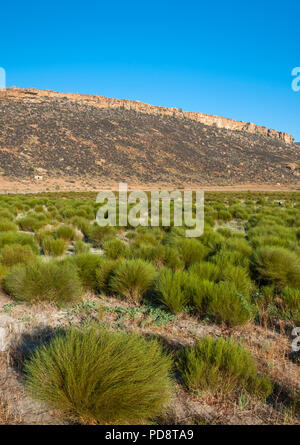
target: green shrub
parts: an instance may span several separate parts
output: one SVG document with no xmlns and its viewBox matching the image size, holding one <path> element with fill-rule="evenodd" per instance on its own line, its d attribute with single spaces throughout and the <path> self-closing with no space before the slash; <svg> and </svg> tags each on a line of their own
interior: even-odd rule
<svg viewBox="0 0 300 445">
<path fill-rule="evenodd" d="M 238 292 L 244 296 L 244 297 L 248 298 L 250 297 L 253 286 L 252 282 L 248 274 L 247 270 L 241 267 L 236 267 L 229 264 L 224 269 L 222 274 L 222 278 L 224 281 L 228 281 L 232 282 L 235 286 Z"/>
<path fill-rule="evenodd" d="M 295 253 L 283 248 L 277 247 L 263 247 L 255 251 L 252 257 L 252 269 L 254 278 L 263 284 L 271 284 L 273 283 L 280 287 L 290 286 L 291 287 L 300 287 L 300 257 Z"/>
<path fill-rule="evenodd" d="M 240 266 L 249 269 L 250 262 L 249 258 L 242 253 L 242 252 L 230 250 L 226 250 L 222 248 L 222 249 L 209 259 L 213 262 L 221 269 L 223 269 L 227 266 L 229 265 L 236 266 Z"/>
<path fill-rule="evenodd" d="M 185 264 L 186 269 L 187 268 L 191 265 L 195 263 L 201 262 L 205 257 L 207 254 L 207 248 L 199 241 L 195 239 L 188 239 L 186 238 L 181 242 L 179 250 L 182 258 Z"/>
<path fill-rule="evenodd" d="M 281 290 L 281 294 L 280 294 L 284 304 L 289 310 L 294 311 L 299 311 L 300 313 L 300 289 L 285 287 Z"/>
<path fill-rule="evenodd" d="M 103 262 L 102 260 L 100 267 L 96 270 L 96 275 L 97 289 L 101 292 L 109 293 L 111 292 L 110 285 L 110 281 L 113 275 L 113 273 L 117 266 L 120 262 L 120 260 L 115 260 L 103 258 Z"/>
<path fill-rule="evenodd" d="M 48 221 L 39 220 L 36 216 L 34 216 L 28 215 L 24 217 L 17 220 L 17 222 L 22 231 L 31 231 L 33 232 L 39 229 L 48 223 Z"/>
<path fill-rule="evenodd" d="M 0 285 L 2 286 L 3 281 L 4 279 L 7 275 L 9 271 L 8 267 L 3 265 L 3 264 L 0 263 Z"/>
<path fill-rule="evenodd" d="M 172 396 L 172 383 L 170 376 L 172 362 L 170 357 L 162 352 L 162 348 L 156 340 L 147 341 L 143 338 L 134 334 L 116 333 L 91 329 L 81 332 L 74 330 L 58 335 L 47 345 L 42 346 L 36 350 L 25 364 L 26 386 L 32 396 L 52 408 L 61 410 L 72 418 L 76 417 L 78 421 L 85 423 L 112 424 L 132 424 L 143 423 L 162 413 Z"/>
<path fill-rule="evenodd" d="M 64 254 L 67 248 L 67 243 L 62 239 L 54 239 L 50 236 L 47 236 L 43 238 L 42 242 L 42 246 L 43 252 L 47 255 L 60 256 Z"/>
<path fill-rule="evenodd" d="M 138 303 L 144 294 L 150 287 L 155 279 L 156 273 L 154 266 L 152 264 L 139 259 L 132 260 L 127 260 L 119 264 L 115 270 L 110 282 L 110 286 L 112 291 L 131 301 Z"/>
<path fill-rule="evenodd" d="M 249 352 L 231 340 L 226 340 L 222 338 L 215 339 L 208 336 L 196 342 L 195 346 L 182 349 L 177 356 L 177 366 L 185 384 L 191 390 L 197 393 L 205 391 L 211 391 L 214 393 L 223 393 L 227 394 L 236 391 L 247 391 L 261 398 L 267 398 L 273 391 L 273 386 L 271 382 L 267 377 L 258 375 L 256 363 Z"/>
<path fill-rule="evenodd" d="M 170 311 L 176 314 L 183 310 L 184 306 L 186 306 L 189 302 L 189 296 L 185 289 L 187 281 L 187 276 L 186 272 L 178 271 L 173 271 L 167 268 L 163 268 L 160 272 L 155 284 L 155 287 L 157 292 L 158 298 L 164 305 L 168 307 Z"/>
<path fill-rule="evenodd" d="M 211 281 L 218 282 L 221 278 L 222 280 L 222 270 L 218 265 L 208 262 L 202 262 L 194 265 L 190 267 L 189 271 L 196 274 L 200 279 L 205 279 Z"/>
<path fill-rule="evenodd" d="M 82 253 L 72 257 L 72 260 L 76 266 L 78 271 L 78 274 L 84 287 L 89 288 L 93 290 L 97 290 L 97 285 L 96 270 L 101 266 L 103 259 L 100 255 L 95 254 L 91 253 Z"/>
<path fill-rule="evenodd" d="M 38 245 L 34 239 L 35 238 L 31 235 L 17 232 L 2 232 L 4 233 L 0 233 L 0 249 L 7 245 L 15 244 L 28 245 L 31 247 L 34 253 L 39 254 L 40 250 Z"/>
<path fill-rule="evenodd" d="M 0 262 L 7 267 L 11 267 L 18 264 L 25 264 L 35 259 L 36 257 L 29 245 L 10 244 L 12 245 L 7 245 L 3 247 L 0 253 Z"/>
<path fill-rule="evenodd" d="M 116 229 L 115 227 L 109 226 L 102 227 L 98 225 L 94 225 L 89 227 L 89 230 L 87 234 L 88 238 L 96 245 L 101 245 L 104 240 L 113 237 L 116 233 Z"/>
<path fill-rule="evenodd" d="M 77 238 L 76 233 L 73 227 L 65 225 L 61 225 L 56 231 L 56 235 L 57 237 L 69 242 L 74 240 Z"/>
<path fill-rule="evenodd" d="M 234 283 L 225 281 L 216 284 L 213 297 L 210 301 L 208 311 L 218 322 L 223 322 L 229 326 L 233 327 L 235 326 L 244 324 L 255 316 L 254 309 L 244 296 L 239 293 Z"/>
<path fill-rule="evenodd" d="M 76 240 L 74 244 L 74 252 L 76 255 L 82 253 L 86 253 L 90 251 L 90 245 L 86 243 L 81 240 Z"/>
<path fill-rule="evenodd" d="M 164 259 L 164 255 L 165 251 L 163 245 L 159 245 L 147 244 L 143 243 L 137 246 L 134 243 L 131 247 L 131 253 L 134 258 L 139 258 L 144 260 L 145 261 L 151 262 L 155 264 L 159 267 L 160 266 L 162 266 Z"/>
<path fill-rule="evenodd" d="M 189 273 L 185 287 L 185 293 L 188 297 L 188 301 L 195 306 L 196 310 L 201 314 L 207 313 L 206 312 L 210 302 L 214 295 L 215 283 L 206 279 L 201 279 L 193 273 Z"/>
<path fill-rule="evenodd" d="M 18 230 L 18 226 L 8 219 L 0 219 L 0 232 L 16 231 Z"/>
<path fill-rule="evenodd" d="M 0 221 L 5 220 L 13 221 L 15 217 L 14 213 L 13 213 L 7 209 L 6 209 L 2 208 L 4 209 L 0 209 Z"/>
<path fill-rule="evenodd" d="M 67 263 L 52 262 L 44 263 L 39 261 L 30 263 L 26 265 L 15 266 L 6 277 L 4 283 L 4 287 L 7 292 L 18 300 L 34 302 L 47 301 L 54 302 L 57 304 L 63 304 L 69 302 L 76 301 L 80 296 L 82 291 L 80 281 L 75 268 L 71 264 Z"/>
<path fill-rule="evenodd" d="M 175 271 L 176 270 L 182 270 L 185 266 L 184 262 L 180 257 L 180 255 L 178 251 L 175 247 L 167 246 L 163 246 L 164 248 L 163 264 L 167 267 L 170 268 Z"/>
<path fill-rule="evenodd" d="M 130 251 L 130 250 L 126 243 L 118 239 L 111 239 L 104 242 L 103 245 L 104 252 L 106 257 L 112 259 L 116 259 L 121 257 L 126 258 L 128 258 Z"/>
</svg>

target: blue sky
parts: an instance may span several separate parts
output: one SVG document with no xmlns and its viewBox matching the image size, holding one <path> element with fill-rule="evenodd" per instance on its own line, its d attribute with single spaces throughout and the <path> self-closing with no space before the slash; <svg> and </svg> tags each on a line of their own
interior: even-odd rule
<svg viewBox="0 0 300 445">
<path fill-rule="evenodd" d="M 300 1 L 269 0 L 183 1 L 90 1 L 18 1 L 12 1 L 1 4 L 0 47 L 0 66 L 6 69 L 8 86 L 30 87 L 52 89 L 57 91 L 99 94 L 111 97 L 133 99 L 164 106 L 176 106 L 191 111 L 199 111 L 253 122 L 293 134 L 300 142 L 300 92 L 296 93 L 291 90 L 292 68 L 300 66 Z"/>
</svg>

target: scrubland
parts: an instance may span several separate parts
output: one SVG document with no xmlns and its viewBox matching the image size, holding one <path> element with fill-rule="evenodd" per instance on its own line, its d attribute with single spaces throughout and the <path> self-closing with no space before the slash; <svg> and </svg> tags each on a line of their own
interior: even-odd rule
<svg viewBox="0 0 300 445">
<path fill-rule="evenodd" d="M 292 350 L 292 329 L 300 326 L 300 192 L 207 192 L 205 198 L 205 229 L 202 237 L 189 239 L 185 235 L 185 227 L 99 227 L 94 219 L 99 206 L 93 193 L 47 193 L 36 195 L 0 195 L 0 325 L 3 334 L 0 367 L 0 423 L 171 424 L 300 424 L 300 353 Z"/>
</svg>

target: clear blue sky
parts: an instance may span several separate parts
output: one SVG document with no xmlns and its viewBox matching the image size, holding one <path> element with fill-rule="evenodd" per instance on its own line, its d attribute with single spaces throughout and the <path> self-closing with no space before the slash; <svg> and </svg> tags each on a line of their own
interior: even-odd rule
<svg viewBox="0 0 300 445">
<path fill-rule="evenodd" d="M 204 112 L 256 123 L 291 133 L 300 141 L 300 93 L 291 91 L 292 68 L 300 66 L 300 0 L 289 1 L 277 0 L 227 0 L 203 1 L 199 0 L 103 1 L 25 1 L 12 1 L 1 4 L 0 45 L 0 67 L 7 69 L 7 86 L 34 87 L 66 92 L 93 93 L 111 97 L 134 99 L 158 105 L 181 107 L 186 110 Z"/>
</svg>

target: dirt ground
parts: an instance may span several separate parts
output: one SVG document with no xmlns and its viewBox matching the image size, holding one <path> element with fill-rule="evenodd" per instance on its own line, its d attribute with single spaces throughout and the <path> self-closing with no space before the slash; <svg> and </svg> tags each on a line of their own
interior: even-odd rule
<svg viewBox="0 0 300 445">
<path fill-rule="evenodd" d="M 31 193 L 67 191 L 78 192 L 88 191 L 97 192 L 104 189 L 114 190 L 118 190 L 119 183 L 107 180 L 107 178 L 83 178 L 77 179 L 73 177 L 55 178 L 44 178 L 40 180 L 36 179 L 25 179 L 18 181 L 11 180 L 7 177 L 0 176 L 0 194 L 5 193 Z M 300 180 L 298 184 L 289 186 L 278 183 L 273 185 L 263 184 L 239 184 L 232 186 L 202 186 L 201 182 L 193 184 L 183 184 L 179 189 L 213 191 L 295 191 L 300 190 Z M 178 189 L 178 187 L 169 183 L 158 182 L 154 183 L 140 183 L 130 182 L 128 185 L 128 190 L 148 190 L 167 189 L 169 190 Z"/>
</svg>

